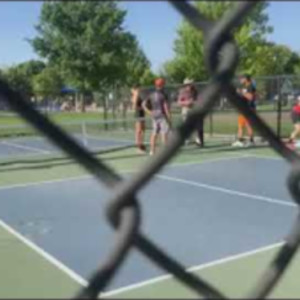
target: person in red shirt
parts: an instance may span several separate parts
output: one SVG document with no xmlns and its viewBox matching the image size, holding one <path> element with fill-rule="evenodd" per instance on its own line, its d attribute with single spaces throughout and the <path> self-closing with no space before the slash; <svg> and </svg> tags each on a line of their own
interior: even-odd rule
<svg viewBox="0 0 300 300">
<path fill-rule="evenodd" d="M 300 94 L 297 98 L 297 102 L 296 105 L 293 106 L 291 114 L 291 118 L 294 125 L 294 129 L 292 132 L 288 141 L 288 143 L 293 144 L 294 144 L 296 137 L 300 135 Z"/>
<path fill-rule="evenodd" d="M 200 100 L 199 99 L 197 90 L 192 79 L 185 79 L 183 83 L 184 84 L 182 88 L 180 89 L 177 101 L 178 104 L 181 108 L 182 120 L 185 121 L 187 117 L 189 112 L 193 107 L 196 101 Z M 196 128 L 197 137 L 195 139 L 195 143 L 200 147 L 204 147 L 204 122 L 203 118 L 199 118 Z M 191 138 L 186 141 L 186 144 L 189 144 L 191 142 Z"/>
</svg>

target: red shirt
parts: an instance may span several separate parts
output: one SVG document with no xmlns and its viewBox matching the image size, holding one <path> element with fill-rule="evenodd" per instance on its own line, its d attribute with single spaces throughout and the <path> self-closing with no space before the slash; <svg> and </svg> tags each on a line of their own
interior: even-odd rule
<svg viewBox="0 0 300 300">
<path fill-rule="evenodd" d="M 292 110 L 293 110 L 293 112 L 300 115 L 300 105 L 298 104 L 294 106 Z"/>
</svg>

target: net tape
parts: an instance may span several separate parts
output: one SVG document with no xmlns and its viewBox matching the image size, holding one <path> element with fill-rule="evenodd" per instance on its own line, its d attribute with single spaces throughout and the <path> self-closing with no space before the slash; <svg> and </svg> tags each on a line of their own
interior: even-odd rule
<svg viewBox="0 0 300 300">
<path fill-rule="evenodd" d="M 144 186 L 155 176 L 178 151 L 186 139 L 195 129 L 199 117 L 203 117 L 210 111 L 221 92 L 225 94 L 234 106 L 247 117 L 253 127 L 261 133 L 275 151 L 292 164 L 291 171 L 288 177 L 287 184 L 295 202 L 299 205 L 300 195 L 299 187 L 300 173 L 299 156 L 284 145 L 271 129 L 267 126 L 263 120 L 248 108 L 231 83 L 238 61 L 238 49 L 231 32 L 238 27 L 253 7 L 259 3 L 258 1 L 249 1 L 239 2 L 219 20 L 215 22 L 207 19 L 196 9 L 185 1 L 168 1 L 179 12 L 196 28 L 202 31 L 204 35 L 205 59 L 211 78 L 208 85 L 201 94 L 202 102 L 197 104 L 190 114 L 186 121 L 179 125 L 165 147 L 161 149 L 156 155 L 147 161 L 145 166 L 131 180 L 125 181 L 101 160 L 94 157 L 83 147 L 78 144 L 60 128 L 36 110 L 4 82 L 0 81 L 0 92 L 9 104 L 16 112 L 89 171 L 99 182 L 115 190 L 114 196 L 106 202 L 106 212 L 108 220 L 115 230 L 115 234 L 111 244 L 111 250 L 103 262 L 90 278 L 88 286 L 81 289 L 75 298 L 94 298 L 106 288 L 114 277 L 122 264 L 131 248 L 134 247 L 154 263 L 201 296 L 208 298 L 227 298 L 216 287 L 199 277 L 187 272 L 181 264 L 165 252 L 140 230 L 141 213 L 137 193 Z M 300 244 L 300 220 L 299 214 L 291 230 L 286 237 L 285 242 L 254 287 L 246 296 L 252 298 L 262 298 L 267 296 L 278 282 L 294 256 Z"/>
</svg>

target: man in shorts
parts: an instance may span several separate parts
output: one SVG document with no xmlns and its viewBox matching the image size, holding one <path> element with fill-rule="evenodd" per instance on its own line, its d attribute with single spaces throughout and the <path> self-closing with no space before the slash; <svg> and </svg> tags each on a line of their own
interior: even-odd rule
<svg viewBox="0 0 300 300">
<path fill-rule="evenodd" d="M 167 95 L 163 89 L 165 84 L 164 79 L 158 77 L 155 81 L 155 91 L 150 94 L 143 103 L 143 107 L 147 114 L 151 115 L 152 121 L 152 132 L 150 140 L 150 155 L 153 155 L 155 153 L 156 143 L 157 138 L 160 133 L 161 136 L 162 144 L 165 145 L 167 141 L 167 137 L 170 129 L 171 123 L 171 118 Z"/>
<path fill-rule="evenodd" d="M 252 79 L 250 75 L 247 74 L 240 77 L 240 82 L 242 86 L 242 88 L 237 90 L 244 99 L 248 105 L 251 110 L 255 111 L 256 109 L 256 89 L 254 83 L 253 85 Z M 250 124 L 244 115 L 240 114 L 239 113 L 238 120 L 238 132 L 237 134 L 238 140 L 233 143 L 232 146 L 237 147 L 242 147 L 244 146 L 243 137 L 244 128 L 246 128 L 249 138 L 249 143 L 245 145 L 254 145 L 254 133 L 252 128 Z"/>
</svg>

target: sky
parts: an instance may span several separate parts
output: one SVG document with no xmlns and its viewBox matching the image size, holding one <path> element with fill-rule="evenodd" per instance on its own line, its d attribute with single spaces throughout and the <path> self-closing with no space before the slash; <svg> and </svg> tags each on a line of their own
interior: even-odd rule
<svg viewBox="0 0 300 300">
<path fill-rule="evenodd" d="M 142 48 L 151 62 L 153 71 L 158 71 L 165 61 L 170 59 L 174 56 L 173 49 L 173 43 L 176 37 L 176 30 L 181 21 L 181 17 L 167 2 L 161 1 L 149 1 L 145 2 L 131 1 L 124 1 L 119 4 L 128 11 L 124 27 L 136 35 Z M 34 37 L 36 33 L 34 27 L 38 22 L 40 10 L 42 2 L 8 1 L 0 1 L 0 39 L 1 43 L 0 50 L 0 67 L 8 66 L 12 64 L 19 63 L 31 59 L 37 59 L 37 56 L 26 39 Z M 268 40 L 287 45 L 294 51 L 300 52 L 300 41 L 299 36 L 300 20 L 299 16 L 300 8 L 300 2 L 277 2 L 271 2 L 267 10 L 269 17 L 269 24 L 274 27 L 274 31 L 268 38 Z"/>
</svg>

